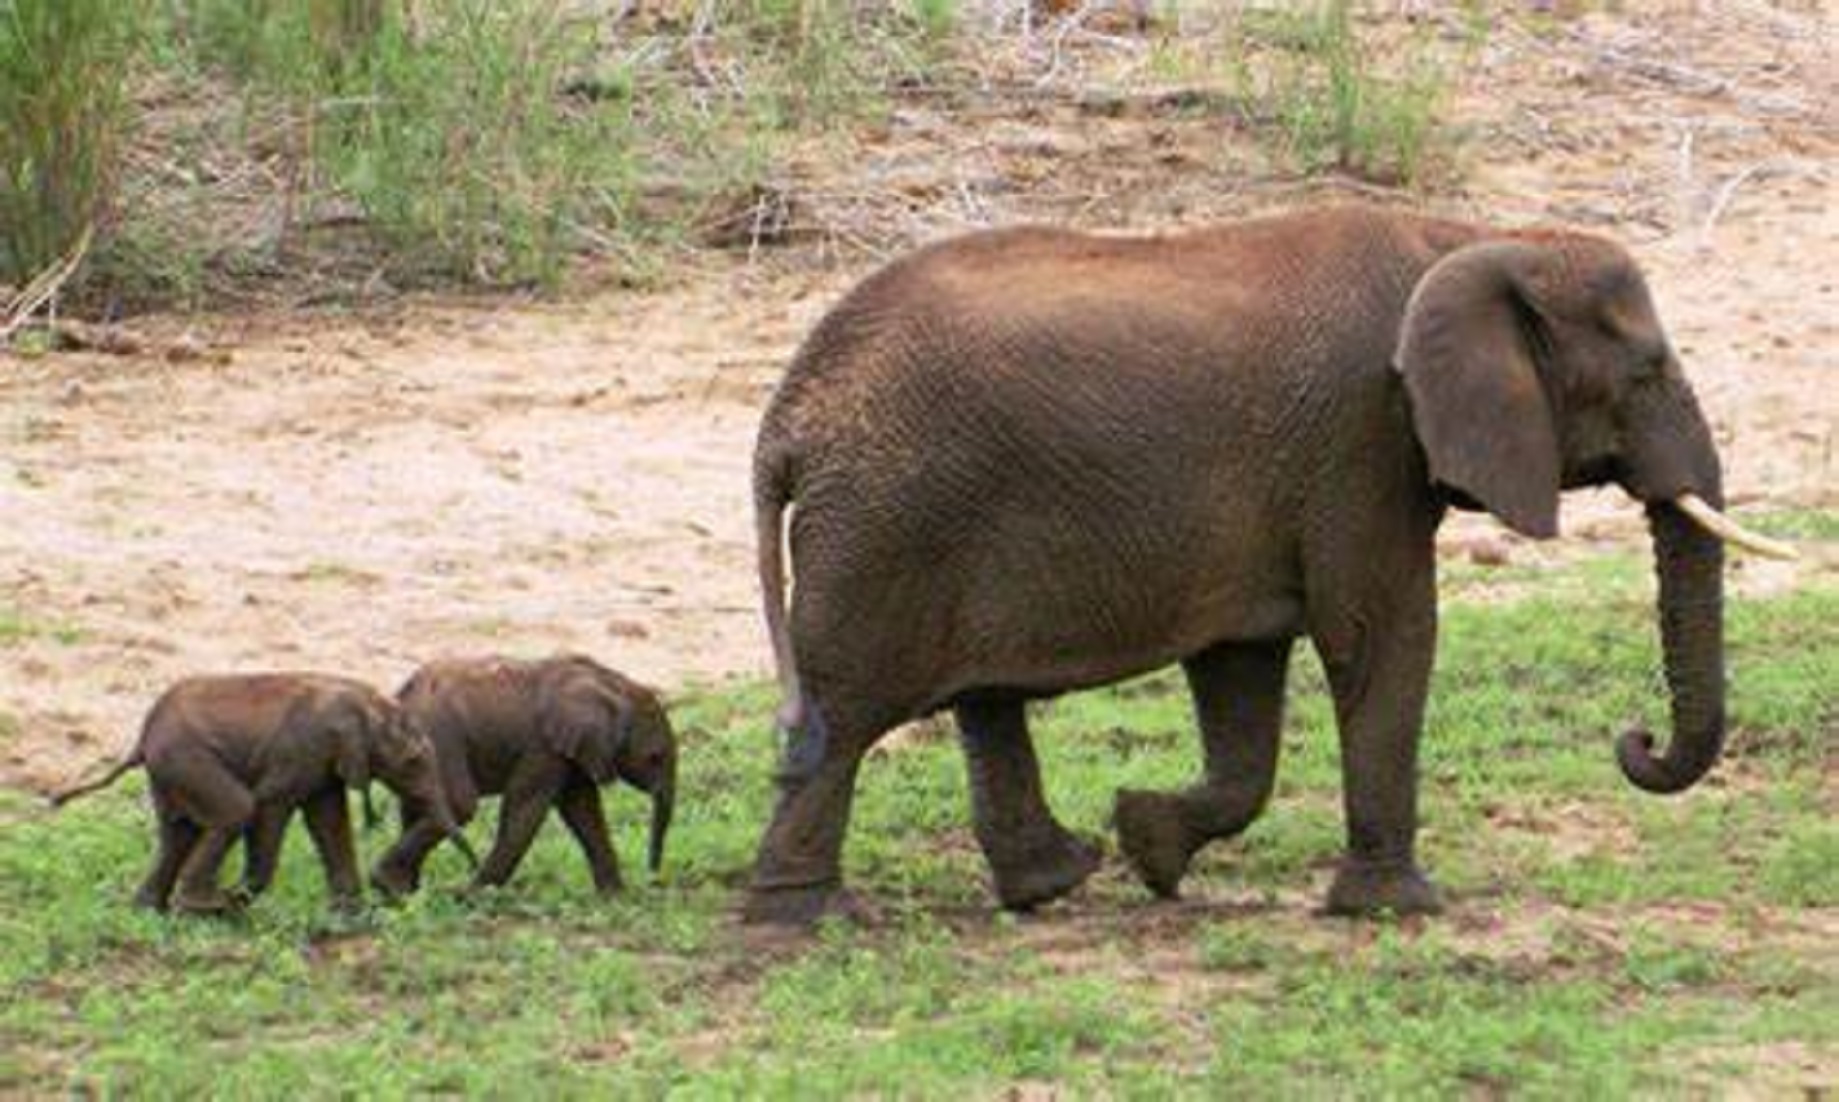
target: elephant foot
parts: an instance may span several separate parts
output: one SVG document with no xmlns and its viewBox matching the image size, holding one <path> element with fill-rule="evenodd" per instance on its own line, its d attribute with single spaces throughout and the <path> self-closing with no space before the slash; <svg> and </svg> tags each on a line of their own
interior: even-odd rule
<svg viewBox="0 0 1839 1102">
<path fill-rule="evenodd" d="M 1167 899 L 1176 898 L 1194 850 L 1184 818 L 1181 797 L 1168 793 L 1124 789 L 1117 792 L 1114 817 L 1120 848 L 1133 871 L 1156 896 Z"/>
<path fill-rule="evenodd" d="M 370 878 L 371 885 L 384 900 L 391 901 L 400 900 L 416 892 L 420 886 L 418 873 L 414 870 L 383 862 L 373 869 Z"/>
<path fill-rule="evenodd" d="M 243 908 L 238 898 L 230 893 L 220 890 L 205 892 L 186 892 L 181 890 L 174 893 L 170 903 L 170 909 L 173 913 L 192 916 L 219 917 L 235 914 Z"/>
<path fill-rule="evenodd" d="M 751 925 L 809 928 L 827 919 L 837 919 L 857 925 L 872 925 L 880 918 L 874 907 L 852 892 L 835 883 L 796 887 L 750 888 L 742 910 L 742 922 Z"/>
<path fill-rule="evenodd" d="M 1326 913 L 1339 916 L 1372 917 L 1387 914 L 1398 916 L 1439 914 L 1443 908 L 1440 891 L 1412 862 L 1369 863 L 1350 858 L 1343 863 L 1328 893 L 1325 908 Z"/>
<path fill-rule="evenodd" d="M 1099 846 L 1057 826 L 1053 835 L 1043 844 L 1020 850 L 998 862 L 992 860 L 992 880 L 1000 906 L 1011 911 L 1029 911 L 1070 893 L 1084 883 L 1101 865 L 1103 851 Z"/>
</svg>

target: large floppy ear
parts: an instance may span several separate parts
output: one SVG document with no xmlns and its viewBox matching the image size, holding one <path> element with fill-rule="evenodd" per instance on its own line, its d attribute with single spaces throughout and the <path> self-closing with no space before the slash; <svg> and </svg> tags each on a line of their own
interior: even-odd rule
<svg viewBox="0 0 1839 1102">
<path fill-rule="evenodd" d="M 559 754 L 579 765 L 598 783 L 605 783 L 615 777 L 617 756 L 629 735 L 631 716 L 630 706 L 598 684 L 578 676 L 564 679 L 552 688 L 542 719 L 541 734 Z"/>
<path fill-rule="evenodd" d="M 370 739 L 369 718 L 364 710 L 346 701 L 342 701 L 329 708 L 325 718 L 335 743 L 335 770 L 348 787 L 367 793 L 370 780 Z"/>
<path fill-rule="evenodd" d="M 1547 259 L 1539 247 L 1519 242 L 1490 242 L 1465 247 L 1441 259 L 1419 280 L 1407 307 L 1394 362 L 1408 390 L 1414 426 L 1428 459 L 1432 478 L 1467 494 L 1515 530 L 1537 539 L 1557 534 L 1560 459 L 1554 423 L 1535 357 L 1538 321 L 1528 291 L 1531 276 Z"/>
</svg>

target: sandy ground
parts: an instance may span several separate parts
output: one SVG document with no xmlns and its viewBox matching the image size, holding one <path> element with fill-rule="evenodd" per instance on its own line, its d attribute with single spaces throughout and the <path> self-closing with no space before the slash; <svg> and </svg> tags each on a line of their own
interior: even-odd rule
<svg viewBox="0 0 1839 1102">
<path fill-rule="evenodd" d="M 581 648 L 667 688 L 768 669 L 753 580 L 748 468 L 757 414 L 797 340 L 873 258 L 708 259 L 669 289 L 553 305 L 520 300 L 407 304 L 379 314 L 155 318 L 136 323 L 151 352 L 130 356 L 79 354 L 0 361 L 0 610 L 0 739 L 0 782 L 46 788 L 129 743 L 139 716 L 162 686 L 188 671 L 323 666 L 394 685 L 419 661 L 441 654 Z M 1615 234 L 1636 249 L 1718 434 L 1738 506 L 1839 506 L 1839 164 L 1831 13 L 1753 4 L 1568 21 L 1549 35 L 1500 30 L 1464 86 L 1460 114 L 1474 130 L 1463 187 L 1424 200 L 1432 208 L 1507 222 L 1559 220 Z M 849 161 L 857 174 L 927 171 L 962 180 L 968 164 L 1003 181 L 974 220 L 1047 219 L 1105 226 L 1169 225 L 1314 200 L 1338 189 L 1258 182 L 1244 137 L 1206 119 L 1089 111 L 1071 94 L 1003 116 L 906 106 Z M 1568 499 L 1564 548 L 1513 546 L 1520 561 L 1589 553 L 1592 543 L 1640 538 L 1640 513 L 1607 491 Z M 1793 585 L 1839 567 L 1819 554 L 1799 566 L 1742 565 L 1738 584 Z M 222 354 L 173 363 L 158 352 L 189 330 Z M 1497 529 L 1466 519 L 1447 534 L 1453 554 Z M 1071 179 L 1093 179 L 1090 203 L 1067 201 Z M 915 238 L 953 229 L 957 216 L 920 224 Z"/>
</svg>

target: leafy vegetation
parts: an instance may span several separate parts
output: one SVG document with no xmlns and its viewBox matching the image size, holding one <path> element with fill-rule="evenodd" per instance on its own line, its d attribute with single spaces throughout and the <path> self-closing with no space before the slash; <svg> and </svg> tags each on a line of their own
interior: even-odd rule
<svg viewBox="0 0 1839 1102">
<path fill-rule="evenodd" d="M 1450 88 L 1449 61 L 1426 32 L 1415 32 L 1400 42 L 1382 45 L 1364 37 L 1354 24 L 1353 5 L 1346 0 L 1332 0 L 1318 5 L 1249 13 L 1246 34 L 1277 48 L 1259 78 L 1248 65 L 1241 68 L 1241 79 L 1292 155 L 1307 172 L 1330 168 L 1385 183 L 1418 184 L 1430 158 L 1450 143 L 1440 112 Z"/>
<path fill-rule="evenodd" d="M 14 795 L 0 803 L 0 1092 L 293 1095 L 513 1094 L 538 1081 L 550 1093 L 956 1097 L 1025 1082 L 1102 1095 L 1223 1097 L 1498 1094 L 1556 1098 L 1726 1089 L 1736 1080 L 1793 1094 L 1805 1072 L 1766 1058 L 1786 1043 L 1830 1068 L 1839 1047 L 1839 980 L 1829 946 L 1839 842 L 1832 827 L 1834 697 L 1839 678 L 1839 591 L 1828 586 L 1732 604 L 1733 734 L 1729 759 L 1691 796 L 1656 801 L 1622 783 L 1609 750 L 1615 730 L 1664 719 L 1648 574 L 1633 557 L 1521 582 L 1523 599 L 1448 607 L 1424 754 L 1424 857 L 1452 896 L 1452 913 L 1432 922 L 1352 925 L 1312 913 L 1340 846 L 1338 756 L 1318 665 L 1299 660 L 1278 797 L 1243 838 L 1205 851 L 1180 905 L 1154 904 L 1114 862 L 1075 899 L 1030 919 L 992 913 L 967 823 L 962 763 L 950 739 L 914 738 L 876 753 L 865 770 L 849 860 L 851 877 L 886 910 L 881 925 L 790 941 L 737 927 L 730 912 L 771 799 L 768 685 L 713 685 L 684 693 L 674 712 L 686 742 L 683 806 L 666 873 L 609 903 L 595 899 L 567 833 L 549 828 L 511 889 L 461 899 L 462 862 L 443 850 L 430 865 L 430 888 L 404 906 L 348 920 L 329 913 L 309 845 L 293 837 L 276 890 L 238 923 L 170 921 L 131 911 L 126 902 L 150 852 L 139 779 L 51 817 Z M 1040 706 L 1038 727 L 1052 803 L 1075 828 L 1103 834 L 1115 787 L 1180 783 L 1199 760 L 1178 676 L 1162 675 Z M 610 806 L 624 854 L 642 852 L 643 799 L 621 792 Z"/>
<path fill-rule="evenodd" d="M 141 41 L 146 5 L 140 0 L 5 0 L 0 3 L 0 283 L 23 284 L 86 243 L 98 224 L 110 217 L 130 117 L 127 80 Z"/>
<path fill-rule="evenodd" d="M 825 146 L 873 135 L 895 101 L 916 94 L 938 104 L 973 94 L 973 61 L 1009 32 L 980 25 L 972 42 L 955 0 L 906 0 L 879 6 L 832 0 L 738 0 L 641 6 L 619 14 L 566 0 L 129 0 L 10 0 L 0 39 L 0 82 L 9 138 L 0 190 L 0 281 L 21 283 L 96 229 L 85 278 L 118 309 L 279 282 L 313 297 L 341 297 L 378 284 L 554 285 L 572 260 L 599 257 L 622 280 L 646 279 L 665 250 L 683 245 L 753 246 L 790 218 L 785 175 Z M 1417 31 L 1399 42 L 1390 23 L 1358 20 L 1341 1 L 1297 10 L 1252 8 L 1233 17 L 1233 67 L 1246 111 L 1302 171 L 1345 171 L 1384 181 L 1416 183 L 1450 141 L 1441 117 L 1451 53 Z"/>
</svg>

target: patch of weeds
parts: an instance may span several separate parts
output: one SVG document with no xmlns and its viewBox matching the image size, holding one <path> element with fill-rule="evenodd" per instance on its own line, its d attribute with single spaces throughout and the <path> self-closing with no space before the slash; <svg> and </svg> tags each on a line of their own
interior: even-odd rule
<svg viewBox="0 0 1839 1102">
<path fill-rule="evenodd" d="M 379 580 L 377 575 L 361 568 L 338 562 L 316 561 L 309 564 L 295 575 L 301 581 L 333 583 L 355 586 L 365 586 L 374 584 Z"/>
<path fill-rule="evenodd" d="M 1203 928 L 1199 941 L 1199 957 L 1201 965 L 1210 970 L 1229 972 L 1258 972 L 1276 970 L 1294 963 L 1298 958 L 1296 951 L 1280 942 L 1256 917 L 1213 923 Z"/>
<path fill-rule="evenodd" d="M 77 645 L 83 641 L 84 633 L 81 627 L 72 623 L 57 621 L 42 621 L 15 609 L 0 609 L 0 647 L 17 645 L 23 642 L 38 640 L 47 640 L 65 646 Z"/>
<path fill-rule="evenodd" d="M 115 211 L 120 160 L 132 121 L 126 83 L 143 40 L 147 7 L 143 0 L 12 0 L 0 9 L 0 133 L 7 137 L 0 145 L 0 282 L 22 287 L 107 224 Z"/>
<path fill-rule="evenodd" d="M 1825 542 L 1839 542 L 1839 511 L 1820 509 L 1780 510 L 1743 516 L 1743 522 L 1757 531 L 1783 539 Z"/>
<path fill-rule="evenodd" d="M 1285 146 L 1305 171 L 1338 170 L 1381 183 L 1411 185 L 1419 183 L 1430 160 L 1451 137 L 1438 116 L 1448 97 L 1450 76 L 1432 35 L 1414 32 L 1406 42 L 1380 47 L 1365 40 L 1354 24 L 1349 0 L 1330 0 L 1316 6 L 1297 9 L 1276 8 L 1246 13 L 1246 37 L 1270 48 L 1261 71 L 1243 67 L 1244 96 L 1281 136 Z M 1377 60 L 1383 54 L 1391 56 L 1389 65 Z"/>
<path fill-rule="evenodd" d="M 1785 906 L 1808 907 L 1839 907 L 1839 824 L 1816 806 L 1813 815 L 1794 821 L 1769 850 L 1763 860 L 1760 876 L 1761 885 L 1769 900 Z"/>
<path fill-rule="evenodd" d="M 419 35 L 398 21 L 379 28 L 360 69 L 349 81 L 360 98 L 329 158 L 346 188 L 402 261 L 460 278 L 493 282 L 554 282 L 579 226 L 598 222 L 597 197 L 629 186 L 624 112 L 618 103 L 572 114 L 553 93 L 592 51 L 592 35 L 555 0 L 460 0 L 442 7 L 437 27 Z"/>
<path fill-rule="evenodd" d="M 1212 1075 L 1219 1089 L 1234 1083 L 1281 1084 L 1289 1095 L 1338 1094 L 1349 1090 L 1386 1096 L 1514 1089 L 1535 1095 L 1625 1093 L 1642 1080 L 1635 1056 L 1666 1034 L 1660 1021 L 1640 1015 L 1614 1014 L 1609 992 L 1598 984 L 1547 980 L 1534 986 L 1492 975 L 1472 976 L 1454 968 L 1403 964 L 1414 951 L 1396 940 L 1382 938 L 1373 953 L 1338 960 L 1318 959 L 1283 975 L 1279 991 L 1267 1000 L 1239 1001 L 1216 1008 L 1212 1017 L 1216 1049 Z"/>
<path fill-rule="evenodd" d="M 1669 942 L 1669 938 L 1646 930 L 1635 934 L 1633 945 L 1624 958 L 1624 971 L 1628 980 L 1643 991 L 1658 992 L 1706 986 L 1723 979 L 1725 972 L 1719 953 L 1702 946 Z"/>
<path fill-rule="evenodd" d="M 959 0 L 907 0 L 902 9 L 906 16 L 917 28 L 924 43 L 937 48 L 948 40 L 956 28 L 959 17 Z"/>
</svg>

